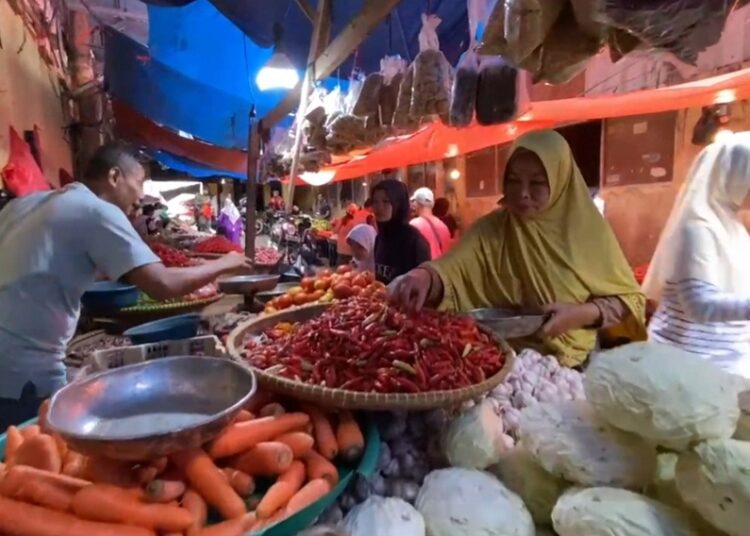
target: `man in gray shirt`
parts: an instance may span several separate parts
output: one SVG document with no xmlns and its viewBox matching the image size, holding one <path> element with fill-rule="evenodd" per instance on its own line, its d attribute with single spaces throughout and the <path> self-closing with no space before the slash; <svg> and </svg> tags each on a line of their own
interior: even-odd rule
<svg viewBox="0 0 750 536">
<path fill-rule="evenodd" d="M 62 362 L 67 344 L 74 334 L 80 312 L 80 297 L 100 273 L 111 279 L 129 282 L 156 299 L 176 298 L 189 293 L 213 281 L 222 274 L 245 271 L 251 268 L 251 260 L 234 252 L 210 263 L 188 268 L 167 268 L 137 234 L 127 216 L 136 209 L 143 194 L 144 169 L 127 146 L 115 142 L 100 148 L 93 157 L 82 180 L 58 190 L 33 194 L 11 201 L 0 213 L 0 430 L 34 416 L 41 401 L 65 384 L 65 369 Z"/>
</svg>

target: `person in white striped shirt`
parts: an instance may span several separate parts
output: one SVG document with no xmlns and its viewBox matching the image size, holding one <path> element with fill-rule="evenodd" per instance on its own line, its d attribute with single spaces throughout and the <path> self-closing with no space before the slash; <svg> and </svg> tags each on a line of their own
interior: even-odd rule
<svg viewBox="0 0 750 536">
<path fill-rule="evenodd" d="M 646 295 L 659 304 L 649 326 L 649 338 L 657 342 L 674 345 L 703 356 L 731 372 L 750 379 L 750 237 L 739 212 L 750 204 L 750 131 L 732 135 L 705 148 L 697 158 L 679 195 L 659 242 L 643 286 Z"/>
</svg>

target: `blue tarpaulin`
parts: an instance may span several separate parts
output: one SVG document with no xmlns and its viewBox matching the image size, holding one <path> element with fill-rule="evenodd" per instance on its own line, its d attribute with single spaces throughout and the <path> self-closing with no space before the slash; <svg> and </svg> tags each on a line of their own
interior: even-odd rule
<svg viewBox="0 0 750 536">
<path fill-rule="evenodd" d="M 246 175 L 224 170 L 217 170 L 185 158 L 179 157 L 168 152 L 154 149 L 147 149 L 145 152 L 152 158 L 164 166 L 169 168 L 189 175 L 195 178 L 202 179 L 221 177 L 232 178 L 237 179 L 242 181 L 246 180 Z"/>
</svg>

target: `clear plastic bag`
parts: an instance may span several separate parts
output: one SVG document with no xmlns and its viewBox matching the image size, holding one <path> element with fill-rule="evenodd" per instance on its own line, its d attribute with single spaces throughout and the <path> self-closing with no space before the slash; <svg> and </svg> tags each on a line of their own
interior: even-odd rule
<svg viewBox="0 0 750 536">
<path fill-rule="evenodd" d="M 359 97 L 365 77 L 359 72 L 354 72 L 349 81 L 349 88 L 345 100 L 345 106 L 343 112 L 346 113 L 351 113 Z"/>
<path fill-rule="evenodd" d="M 411 98 L 410 117 L 418 121 L 437 114 L 446 124 L 449 120 L 450 104 L 450 97 L 452 82 L 452 69 L 446 58 L 439 49 L 439 43 L 436 29 L 441 21 L 438 16 L 422 14 L 423 25 L 419 35 L 420 51 L 414 62 L 414 81 Z"/>
<path fill-rule="evenodd" d="M 383 84 L 380 91 L 379 101 L 380 115 L 380 123 L 384 126 L 390 126 L 392 122 L 397 105 L 401 82 L 407 67 L 406 63 L 399 55 L 394 56 L 386 56 L 380 61 L 381 68 L 380 72 L 383 78 Z"/>
<path fill-rule="evenodd" d="M 514 118 L 518 111 L 519 92 L 518 88 L 519 78 L 519 71 L 500 57 L 496 56 L 481 57 L 476 95 L 476 109 L 477 121 L 482 125 L 492 125 L 506 122 Z"/>
<path fill-rule="evenodd" d="M 392 124 L 394 128 L 401 129 L 409 129 L 413 124 L 410 114 L 414 77 L 414 63 L 407 68 L 407 69 L 400 84 L 395 112 L 394 112 Z"/>
<path fill-rule="evenodd" d="M 378 115 L 379 109 L 380 92 L 383 85 L 383 75 L 379 73 L 371 73 L 365 77 L 361 90 L 352 110 L 352 114 L 357 116 L 366 118 L 374 115 Z"/>
<path fill-rule="evenodd" d="M 479 60 L 477 55 L 472 49 L 468 49 L 460 58 L 456 69 L 451 99 L 450 118 L 450 125 L 458 127 L 464 127 L 469 125 L 473 119 L 477 97 L 477 92 L 479 77 Z"/>
<path fill-rule="evenodd" d="M 323 104 L 327 117 L 331 117 L 336 112 L 343 112 L 346 108 L 345 96 L 340 87 L 337 86 L 327 94 L 323 100 Z"/>
</svg>

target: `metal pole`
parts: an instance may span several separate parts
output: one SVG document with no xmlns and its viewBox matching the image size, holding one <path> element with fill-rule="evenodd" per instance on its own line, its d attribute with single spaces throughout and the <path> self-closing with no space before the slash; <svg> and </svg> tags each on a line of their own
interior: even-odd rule
<svg viewBox="0 0 750 536">
<path fill-rule="evenodd" d="M 245 255 L 251 259 L 255 260 L 255 230 L 256 222 L 257 186 L 259 182 L 259 169 L 258 165 L 260 154 L 260 122 L 256 120 L 255 106 L 250 110 L 246 175 L 247 179 L 246 204 Z"/>
</svg>

